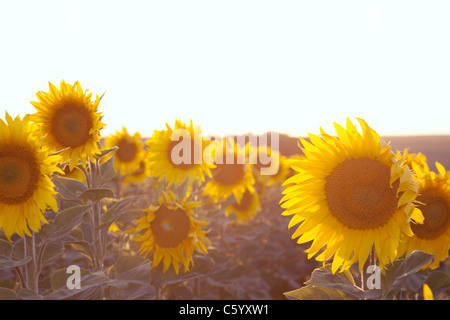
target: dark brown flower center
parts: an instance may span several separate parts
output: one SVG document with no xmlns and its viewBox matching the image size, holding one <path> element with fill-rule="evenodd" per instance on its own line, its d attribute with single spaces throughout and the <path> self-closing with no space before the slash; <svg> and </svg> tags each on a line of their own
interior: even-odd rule
<svg viewBox="0 0 450 320">
<path fill-rule="evenodd" d="M 412 230 L 416 236 L 422 239 L 426 239 L 431 240 L 436 238 L 446 231 L 450 222 L 450 214 L 449 205 L 446 199 L 440 194 L 431 190 L 429 190 L 424 192 L 417 197 L 417 201 L 424 204 L 424 205 L 419 206 L 424 216 L 424 224 L 411 224 Z"/>
<path fill-rule="evenodd" d="M 51 132 L 57 141 L 59 143 L 65 147 L 77 147 L 86 144 L 90 138 L 90 130 L 93 126 L 93 122 L 87 110 L 81 107 L 74 105 L 67 105 L 58 109 L 53 116 L 52 123 Z"/>
<path fill-rule="evenodd" d="M 175 210 L 162 206 L 157 210 L 155 212 L 155 219 L 150 224 L 151 228 L 156 244 L 163 248 L 170 248 L 175 247 L 183 242 L 188 236 L 190 228 L 190 220 L 186 212 L 179 208 Z"/>
<path fill-rule="evenodd" d="M 130 162 L 134 160 L 137 154 L 138 150 L 136 143 L 133 141 L 129 141 L 129 140 L 125 138 L 123 139 L 122 139 L 118 142 L 117 147 L 119 148 L 116 152 L 116 156 L 120 161 L 125 162 Z"/>
<path fill-rule="evenodd" d="M 29 151 L 21 147 L 13 146 L 9 146 L 5 147 L 0 147 L 0 202 L 8 204 L 18 204 L 27 201 L 34 193 L 38 185 L 40 173 L 40 170 L 35 156 Z"/>
<path fill-rule="evenodd" d="M 326 199 L 331 212 L 341 223 L 350 228 L 357 229 L 372 229 L 383 225 L 388 222 L 397 209 L 398 199 L 396 193 L 399 184 L 398 180 L 390 188 L 390 167 L 385 165 L 378 160 L 366 158 L 359 158 L 355 159 L 348 159 L 336 166 L 327 178 L 325 189 Z"/>
</svg>

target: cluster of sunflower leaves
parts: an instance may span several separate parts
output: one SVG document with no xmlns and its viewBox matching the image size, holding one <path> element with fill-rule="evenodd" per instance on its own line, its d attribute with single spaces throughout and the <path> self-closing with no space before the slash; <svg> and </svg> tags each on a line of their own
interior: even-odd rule
<svg viewBox="0 0 450 320">
<path fill-rule="evenodd" d="M 206 204 L 199 208 L 210 223 L 208 236 L 209 242 L 207 255 L 195 254 L 189 272 L 177 274 L 170 270 L 164 273 L 161 266 L 151 268 L 151 259 L 140 257 L 138 245 L 132 241 L 126 231 L 134 220 L 142 214 L 142 208 L 161 191 L 151 188 L 152 180 L 141 186 L 132 186 L 123 191 L 120 199 L 115 198 L 116 173 L 113 166 L 114 156 L 99 166 L 100 179 L 97 189 L 88 189 L 85 184 L 77 180 L 56 176 L 52 178 L 57 188 L 59 212 L 46 211 L 48 222 L 34 238 L 37 258 L 38 291 L 33 291 L 23 286 L 26 267 L 30 268 L 30 259 L 24 251 L 24 239 L 16 236 L 10 242 L 0 233 L 0 300 L 11 299 L 233 299 L 389 299 L 418 297 L 425 282 L 436 295 L 447 295 L 450 287 L 450 276 L 442 268 L 431 272 L 420 269 L 432 259 L 432 255 L 417 251 L 404 259 L 396 260 L 381 272 L 381 289 L 361 290 L 359 272 L 353 269 L 337 274 L 332 274 L 330 267 L 307 259 L 303 246 L 290 239 L 287 229 L 288 221 L 282 216 L 279 205 L 280 185 L 269 188 L 261 202 L 262 211 L 247 225 L 237 224 L 224 215 L 223 208 Z M 94 239 L 88 212 L 94 205 L 107 205 L 101 216 L 99 227 L 103 230 L 101 239 Z M 75 289 L 67 287 L 68 267 L 76 265 L 81 269 L 80 289 Z M 100 241 L 105 255 L 100 263 L 95 253 L 95 241 Z M 118 226 L 119 232 L 109 232 L 112 223 Z M 176 190 L 180 195 L 185 193 L 186 184 Z M 114 150 L 104 150 L 104 155 Z"/>
</svg>

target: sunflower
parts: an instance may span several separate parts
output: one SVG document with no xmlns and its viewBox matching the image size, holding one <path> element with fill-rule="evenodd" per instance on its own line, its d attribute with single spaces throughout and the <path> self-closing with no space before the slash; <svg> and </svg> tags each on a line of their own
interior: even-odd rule
<svg viewBox="0 0 450 320">
<path fill-rule="evenodd" d="M 36 108 L 37 112 L 31 115 L 31 120 L 40 125 L 45 135 L 44 144 L 52 151 L 59 151 L 64 149 L 62 161 L 64 162 L 69 161 L 70 171 L 81 161 L 83 167 L 86 167 L 86 161 L 99 151 L 97 143 L 100 139 L 99 131 L 105 126 L 101 121 L 102 117 L 97 111 L 101 99 L 97 96 L 94 102 L 91 101 L 92 93 L 84 92 L 78 81 L 71 85 L 61 81 L 59 90 L 49 81 L 49 93 L 40 91 L 36 95 L 39 101 L 30 103 Z"/>
<path fill-rule="evenodd" d="M 117 146 L 118 148 L 115 153 L 114 163 L 114 167 L 116 171 L 120 172 L 123 176 L 134 172 L 140 169 L 143 157 L 144 157 L 144 145 L 142 141 L 139 133 L 137 132 L 132 136 L 130 135 L 125 127 L 123 127 L 121 132 L 118 131 L 113 135 L 108 136 L 105 140 L 105 145 L 107 149 Z"/>
<path fill-rule="evenodd" d="M 141 234 L 133 239 L 142 243 L 139 252 L 146 257 L 153 252 L 153 259 L 152 268 L 157 267 L 162 260 L 163 266 L 163 271 L 166 272 L 172 264 L 176 273 L 179 274 L 180 262 L 184 267 L 184 272 L 188 272 L 194 250 L 207 254 L 207 249 L 204 242 L 205 240 L 206 231 L 200 229 L 209 223 L 200 221 L 194 217 L 193 208 L 200 205 L 196 203 L 177 202 L 174 193 L 166 193 L 160 198 L 158 206 L 152 206 L 148 209 L 142 210 L 147 214 L 138 220 L 137 227 L 130 231 Z"/>
<path fill-rule="evenodd" d="M 25 235 L 31 236 L 30 229 L 35 232 L 40 231 L 41 223 L 47 223 L 43 214 L 49 206 L 55 213 L 58 209 L 55 197 L 54 185 L 49 176 L 56 172 L 63 173 L 57 166 L 60 155 L 49 155 L 49 150 L 41 145 L 41 139 L 38 128 L 30 122 L 30 116 L 26 115 L 22 120 L 18 117 L 13 120 L 10 115 L 6 113 L 6 123 L 0 119 L 0 229 L 3 229 L 6 236 L 9 240 L 15 231 L 21 238 Z"/>
<path fill-rule="evenodd" d="M 247 189 L 243 195 L 242 199 L 241 199 L 240 203 L 235 203 L 227 207 L 226 212 L 225 210 L 225 215 L 228 216 L 232 214 L 236 214 L 236 220 L 238 223 L 247 224 L 248 220 L 249 220 L 255 217 L 257 213 L 261 211 L 261 207 L 258 194 Z"/>
<path fill-rule="evenodd" d="M 257 155 L 258 155 L 256 163 L 253 166 L 256 172 L 256 176 L 260 179 L 262 179 L 267 186 L 278 184 L 282 184 L 286 179 L 289 174 L 290 168 L 286 157 L 277 152 L 274 151 L 269 148 L 263 148 L 259 147 L 257 151 Z M 259 174 L 263 167 L 268 168 L 273 165 L 276 170 L 274 174 L 266 175 Z M 271 162 L 267 164 L 263 164 L 260 160 L 260 154 L 261 152 L 271 158 Z"/>
<path fill-rule="evenodd" d="M 156 130 L 151 138 L 146 143 L 148 146 L 148 156 L 150 167 L 151 175 L 158 178 L 160 183 L 164 178 L 168 183 L 169 188 L 174 183 L 177 187 L 187 180 L 189 188 L 197 181 L 198 186 L 205 181 L 205 175 L 211 178 L 210 164 L 203 160 L 203 152 L 208 143 L 202 138 L 199 126 L 194 127 L 191 119 L 189 127 L 177 119 L 173 129 L 166 123 L 167 130 L 160 131 Z M 183 146 L 188 148 L 188 154 L 184 154 Z"/>
<path fill-rule="evenodd" d="M 248 158 L 248 148 L 239 148 L 237 144 L 231 140 L 223 139 L 214 143 L 214 147 L 212 150 L 212 156 L 215 160 L 215 167 L 212 171 L 212 179 L 206 183 L 202 194 L 209 197 L 215 202 L 223 201 L 227 199 L 232 195 L 239 204 L 246 190 L 251 192 L 255 192 L 254 188 L 255 180 L 252 173 L 252 165 L 244 163 Z M 219 161 L 220 157 L 223 159 Z M 242 159 L 242 161 L 237 160 Z"/>
<path fill-rule="evenodd" d="M 151 176 L 150 165 L 148 159 L 149 158 L 144 157 L 140 160 L 139 164 L 139 168 L 124 178 L 124 183 L 137 184 L 142 184 L 147 178 Z"/>
<path fill-rule="evenodd" d="M 431 254 L 435 254 L 433 260 L 423 268 L 429 267 L 432 269 L 439 267 L 440 262 L 449 257 L 450 243 L 450 174 L 440 163 L 436 163 L 438 174 L 429 170 L 428 166 L 421 167 L 415 163 L 414 170 L 418 179 L 418 195 L 417 200 L 420 205 L 418 205 L 424 216 L 423 224 L 417 224 L 411 223 L 411 227 L 414 234 L 412 237 L 404 237 L 399 248 L 399 256 L 404 254 L 408 255 L 415 250 L 419 250 Z"/>
<path fill-rule="evenodd" d="M 322 138 L 309 133 L 310 143 L 300 138 L 306 159 L 290 164 L 298 173 L 284 182 L 284 196 L 280 202 L 282 207 L 286 209 L 283 215 L 293 215 L 289 225 L 289 229 L 301 222 L 292 237 L 298 239 L 297 243 L 305 243 L 312 240 L 311 247 L 306 250 L 309 259 L 315 256 L 317 261 L 325 261 L 333 257 L 332 272 L 347 270 L 357 260 L 361 271 L 373 247 L 382 268 L 390 261 L 396 258 L 400 234 L 412 234 L 409 222 L 412 217 L 419 221 L 424 218 L 413 203 L 417 194 L 417 183 L 407 167 L 402 167 L 389 146 L 381 140 L 379 135 L 367 125 L 364 120 L 358 119 L 362 129 L 362 135 L 358 132 L 354 124 L 347 118 L 346 129 L 335 123 L 337 137 L 330 136 L 321 129 Z"/>
<path fill-rule="evenodd" d="M 397 151 L 396 156 L 398 160 L 405 161 L 409 168 L 413 169 L 413 163 L 415 163 L 422 167 L 426 165 L 427 164 L 427 160 L 426 156 L 419 152 L 420 153 L 409 153 L 409 149 L 404 149 L 402 153 L 402 151 Z"/>
</svg>

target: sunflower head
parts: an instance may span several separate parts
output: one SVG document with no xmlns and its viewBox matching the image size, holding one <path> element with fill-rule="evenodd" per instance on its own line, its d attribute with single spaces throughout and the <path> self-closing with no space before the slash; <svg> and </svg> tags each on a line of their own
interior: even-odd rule
<svg viewBox="0 0 450 320">
<path fill-rule="evenodd" d="M 88 158 L 92 158 L 94 154 L 98 153 L 98 143 L 100 139 L 100 130 L 105 126 L 101 121 L 102 115 L 97 111 L 100 99 L 97 95 L 95 101 L 91 101 L 92 93 L 84 92 L 78 81 L 73 84 L 75 85 L 67 84 L 62 80 L 59 89 L 49 82 L 49 92 L 38 91 L 36 95 L 39 101 L 30 103 L 36 108 L 37 112 L 31 115 L 31 120 L 40 125 L 42 130 L 45 134 L 44 143 L 51 151 L 58 151 L 66 149 L 63 154 L 63 162 L 69 161 L 70 170 L 77 165 L 80 160 L 84 168 Z"/>
<path fill-rule="evenodd" d="M 122 132 L 116 131 L 115 135 L 108 136 L 105 140 L 105 145 L 107 149 L 115 147 L 119 147 L 115 153 L 114 164 L 114 169 L 124 175 L 130 174 L 140 169 L 142 161 L 144 157 L 144 145 L 138 132 L 134 133 L 133 136 L 130 135 L 125 127 L 122 127 Z"/>
<path fill-rule="evenodd" d="M 390 148 L 364 120 L 358 119 L 363 133 L 359 133 L 355 125 L 348 119 L 346 129 L 335 123 L 337 136 L 330 136 L 321 129 L 322 137 L 311 134 L 309 136 L 311 142 L 301 139 L 305 159 L 292 162 L 291 165 L 298 173 L 286 180 L 282 207 L 286 209 L 283 215 L 292 215 L 289 228 L 301 223 L 293 234 L 293 238 L 299 237 L 298 243 L 312 242 L 311 247 L 307 250 L 309 259 L 317 254 L 316 260 L 325 261 L 333 257 L 332 272 L 344 271 L 357 261 L 361 270 L 373 247 L 382 268 L 396 257 L 400 234 L 411 234 L 409 223 L 411 218 L 419 220 L 423 218 L 419 210 L 415 209 L 413 202 L 417 195 L 417 185 L 409 169 L 401 165 Z"/>
<path fill-rule="evenodd" d="M 262 150 L 260 146 L 257 150 L 257 160 L 253 166 L 255 170 L 255 174 L 258 178 L 263 180 L 265 184 L 269 186 L 277 184 L 282 184 L 286 179 L 289 174 L 290 168 L 286 157 L 282 155 L 278 152 L 274 151 L 267 147 Z M 274 174 L 266 175 L 259 174 L 262 168 L 268 168 L 272 166 Z M 267 160 L 270 159 L 270 162 L 264 163 L 261 160 L 261 155 L 267 156 Z"/>
<path fill-rule="evenodd" d="M 155 131 L 152 137 L 146 143 L 148 146 L 148 157 L 152 176 L 158 177 L 159 181 L 166 180 L 170 186 L 174 184 L 179 187 L 187 178 L 189 189 L 195 181 L 199 185 L 205 181 L 205 175 L 211 177 L 210 166 L 203 158 L 203 151 L 209 143 L 201 135 L 201 131 L 199 126 L 194 127 L 191 120 L 189 126 L 176 119 L 175 124 L 173 129 L 166 123 L 167 130 Z"/>
<path fill-rule="evenodd" d="M 41 137 L 37 126 L 31 124 L 29 114 L 21 119 L 17 116 L 14 120 L 6 113 L 6 122 L 0 119 L 0 229 L 3 229 L 8 240 L 15 231 L 21 238 L 25 235 L 31 236 L 30 230 L 37 232 L 41 229 L 41 223 L 47 223 L 43 214 L 48 207 L 57 212 L 57 203 L 54 197 L 56 193 L 50 177 L 54 172 L 63 173 L 57 166 L 60 159 L 60 155 L 49 155 L 49 151 L 45 146 L 41 146 Z"/>
<path fill-rule="evenodd" d="M 431 254 L 435 254 L 433 260 L 422 268 L 430 267 L 432 269 L 439 267 L 440 262 L 448 258 L 450 247 L 450 172 L 445 169 L 440 163 L 435 163 L 439 173 L 431 172 L 426 163 L 422 166 L 413 163 L 413 168 L 417 176 L 418 182 L 418 198 L 417 196 L 418 208 L 422 211 L 424 218 L 423 223 L 419 224 L 411 222 L 411 227 L 414 234 L 410 237 L 403 237 L 399 250 L 399 256 L 404 254 L 408 255 L 415 250 L 419 250 Z"/>
<path fill-rule="evenodd" d="M 139 219 L 136 228 L 130 231 L 139 234 L 134 240 L 141 242 L 140 253 L 147 256 L 152 252 L 153 258 L 152 268 L 158 267 L 162 260 L 163 266 L 163 271 L 166 272 L 172 265 L 176 273 L 179 274 L 180 262 L 184 267 L 184 271 L 187 272 L 192 261 L 194 250 L 204 253 L 208 253 L 204 242 L 206 233 L 202 228 L 209 223 L 197 220 L 194 216 L 193 208 L 198 207 L 198 203 L 177 202 L 174 194 L 170 192 L 161 197 L 159 201 L 159 205 L 144 209 L 145 215 Z"/>
<path fill-rule="evenodd" d="M 257 213 L 261 211 L 261 207 L 258 194 L 247 189 L 244 193 L 240 202 L 241 203 L 235 203 L 228 206 L 225 212 L 225 215 L 228 216 L 232 214 L 236 214 L 236 220 L 238 223 L 247 224 L 249 220 L 253 219 Z"/>
<path fill-rule="evenodd" d="M 223 201 L 227 199 L 232 195 L 239 204 L 244 194 L 247 189 L 254 193 L 254 188 L 255 180 L 252 173 L 252 165 L 245 163 L 248 159 L 248 154 L 245 147 L 241 148 L 232 140 L 223 139 L 219 141 L 215 141 L 212 150 L 212 158 L 216 159 L 215 167 L 212 171 L 212 179 L 206 183 L 203 194 L 209 197 L 215 202 Z"/>
<path fill-rule="evenodd" d="M 124 178 L 124 183 L 138 184 L 142 184 L 147 178 L 151 176 L 150 166 L 149 163 L 148 159 L 144 156 L 141 160 L 139 164 L 139 168 L 128 175 Z"/>
</svg>

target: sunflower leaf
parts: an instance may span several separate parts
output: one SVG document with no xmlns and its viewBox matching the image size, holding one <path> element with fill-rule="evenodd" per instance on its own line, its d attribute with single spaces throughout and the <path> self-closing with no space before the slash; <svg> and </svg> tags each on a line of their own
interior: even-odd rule
<svg viewBox="0 0 450 320">
<path fill-rule="evenodd" d="M 70 275 L 66 273 L 66 269 L 59 269 L 59 276 L 53 275 L 58 278 L 53 280 L 55 291 L 45 296 L 45 299 L 50 300 L 60 300 L 70 298 L 76 295 L 80 294 L 80 298 L 89 298 L 88 294 L 82 294 L 87 292 L 91 294 L 95 293 L 96 289 L 100 289 L 104 286 L 111 282 L 111 279 L 109 278 L 101 271 L 83 275 L 83 268 L 81 271 L 80 286 L 82 287 L 79 289 L 70 289 L 66 287 L 67 279 Z"/>
<path fill-rule="evenodd" d="M 415 273 L 411 274 L 407 277 L 406 278 L 404 282 L 405 287 L 412 291 L 417 293 L 418 292 L 422 289 L 428 275 L 427 271 L 422 270 Z"/>
<path fill-rule="evenodd" d="M 419 251 L 415 251 L 405 258 L 398 259 L 387 265 L 386 270 L 382 270 L 381 274 L 382 294 L 382 299 L 389 299 L 395 296 L 402 288 L 406 287 L 413 291 L 422 286 L 426 279 L 424 276 L 419 275 L 415 275 L 417 271 L 427 264 L 433 259 L 434 255 Z"/>
<path fill-rule="evenodd" d="M 122 255 L 124 256 L 119 256 L 114 265 L 115 280 L 108 284 L 118 299 L 125 299 L 129 300 L 138 299 L 155 299 L 156 295 L 156 289 L 151 283 L 151 261 L 140 256 L 132 256 Z"/>
<path fill-rule="evenodd" d="M 432 291 L 435 297 L 436 296 L 437 296 L 442 292 L 446 290 L 450 289 L 450 275 L 444 272 L 440 271 L 433 271 L 428 274 L 426 281 L 426 282 Z"/>
<path fill-rule="evenodd" d="M 31 259 L 31 257 L 29 257 L 22 259 L 18 260 L 11 258 L 3 256 L 0 256 L 0 270 L 4 270 L 9 269 L 27 264 Z"/>
<path fill-rule="evenodd" d="M 59 239 L 66 235 L 76 226 L 82 221 L 83 217 L 93 206 L 93 204 L 87 204 L 89 205 L 84 205 L 72 207 L 59 212 L 54 220 L 48 224 L 43 225 L 39 235 L 44 242 L 47 242 Z"/>
<path fill-rule="evenodd" d="M 94 155 L 94 156 L 96 159 L 100 159 L 111 153 L 116 151 L 117 149 L 118 151 L 118 147 L 116 146 L 115 146 L 112 148 L 100 150 L 100 153 Z"/>
<path fill-rule="evenodd" d="M 99 174 L 99 186 L 103 187 L 107 184 L 117 175 L 116 171 L 114 167 L 114 162 L 115 156 L 113 155 L 112 157 L 105 162 L 101 164 L 100 163 L 99 169 L 100 173 Z"/>
<path fill-rule="evenodd" d="M 18 290 L 16 297 L 17 300 L 42 300 L 43 298 L 44 297 L 35 292 L 29 289 L 25 288 Z"/>
<path fill-rule="evenodd" d="M 52 261 L 56 258 L 64 253 L 64 246 L 62 241 L 60 240 L 56 240 L 58 241 L 53 241 L 47 244 L 44 250 L 43 255 L 43 263 L 44 265 Z"/>
<path fill-rule="evenodd" d="M 139 197 L 130 197 L 116 202 L 102 214 L 101 218 L 102 224 L 98 227 L 107 229 L 110 225 L 124 213 L 125 213 L 127 208 L 131 203 L 132 201 L 137 199 Z"/>
<path fill-rule="evenodd" d="M 114 284 L 126 284 L 133 283 L 148 286 L 150 286 L 151 280 L 151 261 L 140 256 L 119 256 L 115 263 L 116 279 Z"/>
<path fill-rule="evenodd" d="M 65 241 L 64 243 L 71 246 L 74 250 L 84 255 L 90 259 L 92 260 L 93 254 L 91 247 L 87 241 L 81 241 L 83 240 L 78 241 L 74 241 L 68 240 L 70 241 Z"/>
<path fill-rule="evenodd" d="M 80 195 L 80 199 L 86 202 L 88 201 L 92 201 L 93 202 L 98 201 L 104 198 L 113 198 L 115 197 L 114 192 L 110 189 L 106 189 L 101 188 L 97 189 L 90 189 L 85 191 Z"/>
<path fill-rule="evenodd" d="M 79 195 L 86 191 L 87 189 L 86 185 L 80 181 L 71 178 L 67 178 L 59 176 L 54 176 L 52 180 L 56 187 L 56 190 L 61 197 L 68 200 L 79 202 Z"/>
<path fill-rule="evenodd" d="M 356 298 L 362 299 L 365 298 L 366 293 L 360 288 L 356 286 L 352 275 L 349 270 L 345 270 L 345 271 L 341 273 L 333 274 L 331 270 L 331 264 L 328 264 L 323 267 L 317 268 L 312 272 L 311 279 L 306 282 L 305 284 L 323 288 L 338 290 L 346 293 L 351 295 Z"/>
<path fill-rule="evenodd" d="M 16 298 L 16 294 L 14 290 L 7 288 L 0 287 L 0 300 L 12 300 Z"/>
<path fill-rule="evenodd" d="M 57 289 L 65 288 L 67 285 L 67 280 L 68 278 L 71 274 L 68 273 L 66 268 L 62 268 L 53 272 L 50 278 L 50 283 L 53 290 L 54 291 L 59 290 Z M 81 276 L 83 276 L 89 274 L 89 271 L 86 269 L 80 268 L 80 272 Z"/>
<path fill-rule="evenodd" d="M 284 293 L 287 299 L 292 300 L 355 300 L 355 297 L 345 292 L 339 290 L 326 288 L 322 288 L 308 285 L 299 289 L 294 290 Z"/>
<path fill-rule="evenodd" d="M 13 246 L 8 241 L 1 239 L 0 240 L 0 256 L 4 256 L 9 257 L 11 256 Z"/>
</svg>

